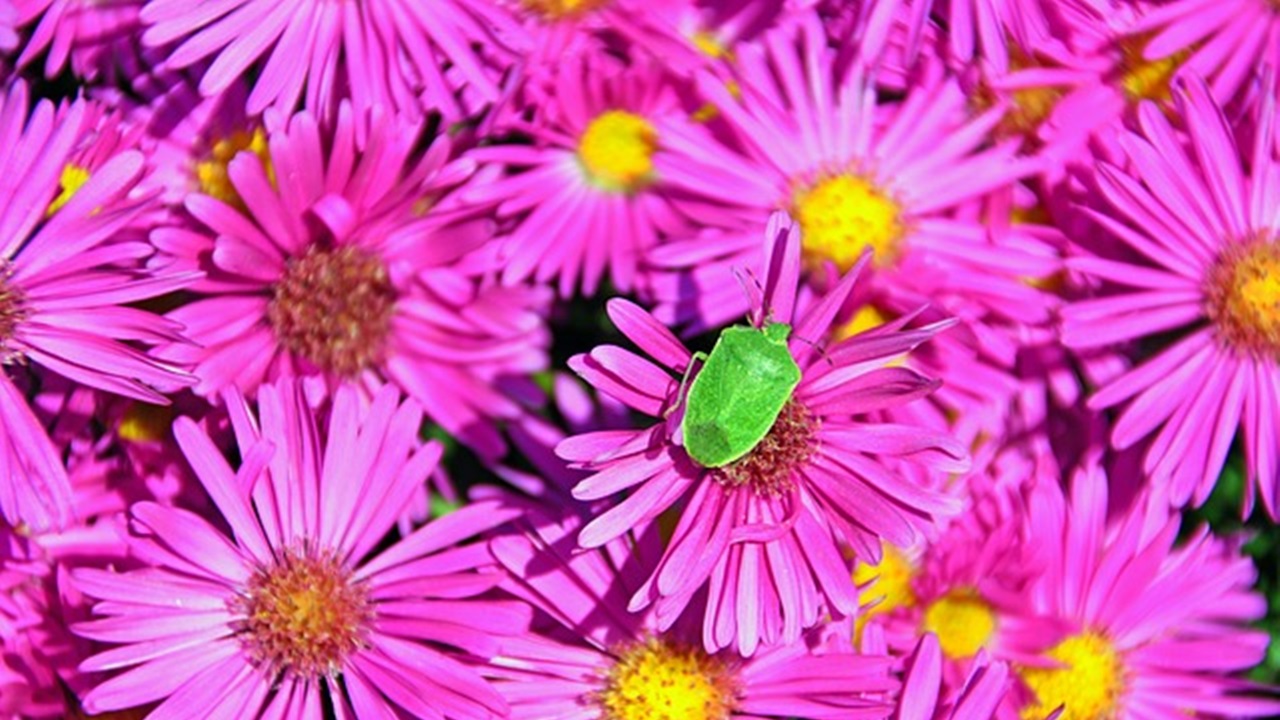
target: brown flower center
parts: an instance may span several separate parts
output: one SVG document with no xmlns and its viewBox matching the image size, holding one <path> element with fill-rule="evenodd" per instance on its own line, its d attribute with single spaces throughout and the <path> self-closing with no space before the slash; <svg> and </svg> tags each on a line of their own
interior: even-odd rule
<svg viewBox="0 0 1280 720">
<path fill-rule="evenodd" d="M 6 364 L 13 361 L 20 353 L 10 347 L 10 343 L 20 323 L 25 319 L 26 313 L 23 293 L 9 282 L 12 269 L 0 263 L 0 363 Z"/>
<path fill-rule="evenodd" d="M 283 277 L 274 287 L 274 295 L 268 307 L 268 319 L 282 345 L 323 369 L 344 376 L 352 376 L 382 359 L 396 296 L 385 266 L 379 258 L 351 245 L 330 249 L 313 245 L 304 254 L 289 261 Z"/>
<path fill-rule="evenodd" d="M 242 638 L 255 661 L 268 664 L 277 671 L 307 678 L 336 674 L 350 654 L 365 645 L 364 632 L 373 614 L 365 586 L 351 582 L 351 574 L 332 553 L 318 553 L 304 549 L 287 551 L 270 567 L 259 569 L 250 580 L 244 596 L 233 609 L 245 615 Z"/>
<path fill-rule="evenodd" d="M 767 435 L 745 456 L 729 464 L 712 470 L 712 479 L 729 488 L 748 487 L 759 495 L 771 496 L 786 492 L 794 486 L 793 473 L 810 458 L 814 450 L 814 441 L 818 424 L 809 410 L 793 399 L 784 406 Z"/>
</svg>

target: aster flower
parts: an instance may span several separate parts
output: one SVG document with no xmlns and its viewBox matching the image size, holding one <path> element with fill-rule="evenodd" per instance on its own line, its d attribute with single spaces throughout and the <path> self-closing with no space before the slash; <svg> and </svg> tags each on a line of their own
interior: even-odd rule
<svg viewBox="0 0 1280 720">
<path fill-rule="evenodd" d="M 1177 67 L 1179 75 L 1201 77 L 1207 80 L 1215 99 L 1224 106 L 1241 97 L 1261 74 L 1260 68 L 1280 66 L 1280 8 L 1268 0 L 1223 0 L 1219 3 L 1200 0 L 1175 0 L 1165 3 L 1142 5 L 1146 10 L 1127 30 L 1135 37 L 1149 39 L 1139 48 L 1142 61 Z M 1273 86 L 1264 89 L 1269 96 L 1276 92 Z"/>
<path fill-rule="evenodd" d="M 387 385 L 363 412 L 354 388 L 338 390 L 324 430 L 296 382 L 286 382 L 261 388 L 257 419 L 234 391 L 226 398 L 244 463 L 234 472 L 202 431 L 182 417 L 173 430 L 193 469 L 218 508 L 230 534 L 191 512 L 141 502 L 131 509 L 137 533 L 132 551 L 149 566 L 123 573 L 81 568 L 73 574 L 80 589 L 98 600 L 94 618 L 72 628 L 83 637 L 117 645 L 86 660 L 85 670 L 121 670 L 83 697 L 85 709 L 95 713 L 161 701 L 151 718 L 197 706 L 211 716 L 238 715 L 307 718 L 319 716 L 323 696 L 344 716 L 489 717 L 506 713 L 506 703 L 463 659 L 466 653 L 492 654 L 496 636 L 520 632 L 528 625 L 528 612 L 516 603 L 475 599 L 500 581 L 482 547 L 462 542 L 512 517 L 492 503 L 479 503 L 434 522 L 388 546 L 380 545 L 413 492 L 420 487 L 439 459 L 441 447 L 416 441 L 422 411 Z"/>
<path fill-rule="evenodd" d="M 1048 476 L 1032 467 L 1033 454 L 1050 452 L 1043 441 L 1024 452 L 1015 444 L 992 460 L 984 473 L 964 478 L 967 499 L 964 512 L 952 519 L 937 537 L 905 550 L 888 546 L 879 564 L 859 563 L 853 574 L 862 601 L 871 603 L 856 620 L 855 641 L 868 650 L 866 636 L 875 633 L 894 655 L 910 654 L 925 633 L 935 638 L 932 644 L 940 651 L 939 672 L 944 694 L 958 693 L 986 658 L 1018 663 L 1036 657 L 1055 638 L 1053 624 L 1038 622 L 1028 600 L 1028 587 L 1039 575 L 1038 559 L 1025 541 L 1026 506 L 1025 489 L 1033 477 L 1040 482 L 1058 482 L 1058 475 Z M 1008 475 L 1003 482 L 994 479 L 997 474 Z"/>
<path fill-rule="evenodd" d="M 786 646 L 768 648 L 747 659 L 729 651 L 709 653 L 700 645 L 698 628 L 686 622 L 662 631 L 653 611 L 629 613 L 626 599 L 641 575 L 632 571 L 636 561 L 653 560 L 660 549 L 652 533 L 636 536 L 633 548 L 622 538 L 594 551 L 580 552 L 573 541 L 582 524 L 581 516 L 532 506 L 518 526 L 523 532 L 503 534 L 491 542 L 491 552 L 510 573 L 503 587 L 543 612 L 552 620 L 544 631 L 505 639 L 489 670 L 498 680 L 494 684 L 512 706 L 512 718 L 534 720 L 549 718 L 592 720 L 715 720 L 804 717 L 818 720 L 886 718 L 891 708 L 886 697 L 898 687 L 889 672 L 893 660 L 822 647 L 811 634 Z"/>
<path fill-rule="evenodd" d="M 537 312 L 546 299 L 543 293 L 524 287 L 503 288 L 458 265 L 462 257 L 490 240 L 485 208 L 461 206 L 453 190 L 475 169 L 470 159 L 452 159 L 449 139 L 437 136 L 424 153 L 416 149 L 422 127 L 402 118 L 378 118 L 363 151 L 356 148 L 353 110 L 344 104 L 333 132 L 323 134 L 313 115 L 303 112 L 268 137 L 268 163 L 256 152 L 239 152 L 226 167 L 227 178 L 243 209 L 202 193 L 187 196 L 185 207 L 200 225 L 157 229 L 152 238 L 170 263 L 208 270 L 208 278 L 192 287 L 197 299 L 169 314 L 184 325 L 195 344 L 171 344 L 156 349 L 159 356 L 191 368 L 199 380 L 194 391 L 209 397 L 232 385 L 249 394 L 263 381 L 285 376 L 310 377 L 320 393 L 346 381 L 369 387 L 391 381 L 422 404 L 432 419 L 485 455 L 500 455 L 503 445 L 492 420 L 517 416 L 520 406 L 495 388 L 501 375 L 534 371 L 544 366 L 545 332 Z"/>
<path fill-rule="evenodd" d="M 65 180 L 74 150 L 88 127 L 86 102 L 78 101 L 57 110 L 48 100 L 38 103 L 29 117 L 26 85 L 16 84 L 0 99 L 0 129 L 9 139 L 0 166 L 12 182 L 0 201 L 0 216 L 6 229 L 0 256 L 0 356 L 6 368 L 0 377 L 0 509 L 11 524 L 22 522 L 39 529 L 62 524 L 71 517 L 70 490 L 61 458 L 15 382 L 27 375 L 21 366 L 27 361 L 84 385 L 151 403 L 168 403 L 160 392 L 179 388 L 189 379 L 171 367 L 149 359 L 128 342 L 177 342 L 179 325 L 127 305 L 183 288 L 197 276 L 190 273 L 141 274 L 136 265 L 153 252 L 147 243 L 120 238 L 120 233 L 153 205 L 154 197 L 132 193 L 143 173 L 144 159 L 137 150 L 114 153 L 91 173 L 78 174 L 70 195 Z"/>
<path fill-rule="evenodd" d="M 142 40 L 151 47 L 173 46 L 164 63 L 171 69 L 187 68 L 207 58 L 213 60 L 204 71 L 199 89 L 208 97 L 222 92 L 256 64 L 260 69 L 245 109 L 254 116 L 271 107 L 288 113 L 303 99 L 306 109 L 325 117 L 337 109 L 339 98 L 350 97 L 363 141 L 372 108 L 379 105 L 418 121 L 430 110 L 439 110 L 452 122 L 499 98 L 501 74 L 516 58 L 499 40 L 519 33 L 508 14 L 491 3 L 438 2 L 429 4 L 392 0 L 338 6 L 325 4 L 300 6 L 280 0 L 147 0 L 140 17 L 147 27 Z"/>
<path fill-rule="evenodd" d="M 536 145 L 497 145 L 474 150 L 472 157 L 501 164 L 520 171 L 497 181 L 476 186 L 469 194 L 476 202 L 496 203 L 499 216 L 513 219 L 515 227 L 501 239 L 502 279 L 514 283 L 533 276 L 538 282 L 557 281 L 561 296 L 570 296 L 580 284 L 583 294 L 593 295 L 605 274 L 619 291 L 631 291 L 638 264 L 663 234 L 688 222 L 678 208 L 678 196 L 667 189 L 662 175 L 654 170 L 658 156 L 664 155 L 664 137 L 677 125 L 686 133 L 698 133 L 667 74 L 655 63 L 625 67 L 611 60 L 603 47 L 585 56 L 562 59 L 552 95 L 537 111 L 537 122 L 519 127 L 531 135 Z M 667 161 L 678 165 L 679 156 Z"/>
<path fill-rule="evenodd" d="M 873 249 L 875 269 L 866 293 L 925 296 L 971 325 L 1048 320 L 1051 301 L 1024 279 L 1046 276 L 1060 267 L 1053 251 L 988 229 L 982 218 L 960 210 L 1034 169 L 1031 162 L 1017 157 L 1017 141 L 989 144 L 989 134 L 1000 121 L 1005 108 L 998 106 L 970 120 L 965 96 L 954 81 L 932 81 L 915 88 L 902 103 L 880 103 L 863 66 L 846 62 L 827 44 L 815 15 L 802 12 L 791 23 L 739 48 L 732 77 L 740 88 L 739 100 L 724 87 L 724 78 L 705 71 L 698 76 L 698 88 L 721 112 L 731 143 L 712 142 L 672 130 L 664 142 L 672 153 L 655 157 L 655 171 L 673 187 L 698 193 L 732 209 L 737 223 L 719 223 L 696 238 L 676 238 L 655 255 L 649 290 L 675 322 L 704 328 L 746 309 L 722 280 L 722 267 L 752 267 L 756 243 L 742 228 L 762 221 L 773 209 L 787 208 L 802 228 L 807 283 L 823 290 L 834 276 L 828 265 L 847 271 L 867 247 Z M 957 297 L 977 306 L 962 313 L 948 302 Z M 667 162 L 666 157 L 684 157 L 680 163 Z"/>
<path fill-rule="evenodd" d="M 139 13 L 144 0 L 13 0 L 19 26 L 32 26 L 30 37 L 24 45 L 16 63 L 21 69 L 47 51 L 44 66 L 45 78 L 54 78 L 69 64 L 76 77 L 92 82 L 103 76 L 111 77 L 129 63 L 121 56 L 138 54 L 137 37 L 140 32 Z"/>
<path fill-rule="evenodd" d="M 1120 450 L 1152 437 L 1143 468 L 1173 505 L 1201 504 L 1211 491 L 1237 431 L 1243 436 L 1248 481 L 1259 489 L 1264 507 L 1275 518 L 1280 477 L 1280 438 L 1276 431 L 1280 409 L 1280 312 L 1278 308 L 1280 265 L 1274 174 L 1277 168 L 1273 96 L 1269 95 L 1259 116 L 1253 150 L 1243 158 L 1223 117 L 1203 83 L 1194 81 L 1181 85 L 1175 99 L 1187 135 L 1177 134 L 1165 114 L 1150 102 L 1139 109 L 1140 132 L 1126 133 L 1122 139 L 1130 170 L 1102 163 L 1097 176 L 1100 193 L 1110 206 L 1090 214 L 1114 240 L 1114 250 L 1101 256 L 1072 258 L 1069 267 L 1104 283 L 1102 296 L 1075 302 L 1063 309 L 1063 342 L 1079 349 L 1164 336 L 1173 340 L 1137 367 L 1104 384 L 1088 401 L 1092 409 L 1125 406 L 1111 434 L 1112 444 Z M 1246 494 L 1246 514 L 1252 506 L 1252 492 Z"/>
<path fill-rule="evenodd" d="M 904 546 L 955 509 L 952 499 L 904 480 L 886 464 L 906 457 L 942 472 L 965 470 L 969 459 L 958 442 L 921 428 L 868 422 L 862 414 L 900 405 L 928 394 L 937 384 L 903 367 L 885 367 L 946 325 L 903 331 L 900 322 L 836 343 L 820 353 L 808 339 L 825 337 L 834 314 L 852 291 L 857 272 L 850 273 L 822 300 L 793 318 L 800 265 L 799 230 L 780 212 L 766 229 L 767 284 L 753 305 L 752 322 L 757 329 L 767 322 L 792 324 L 788 350 L 802 375 L 770 430 L 745 456 L 721 467 L 703 467 L 688 454 L 680 429 L 688 401 L 679 378 L 691 371 L 692 355 L 668 330 L 639 308 L 623 300 L 611 300 L 607 311 L 621 331 L 660 364 L 611 345 L 571 359 L 570 366 L 593 385 L 641 412 L 664 420 L 644 430 L 591 432 L 566 439 L 556 452 L 594 474 L 574 487 L 576 498 L 593 501 L 627 490 L 629 495 L 584 527 L 579 540 L 586 547 L 596 547 L 676 506 L 681 514 L 663 557 L 631 600 L 632 610 L 654 604 L 662 628 L 669 627 L 700 589 L 709 591 L 703 626 L 706 649 L 713 651 L 733 644 L 748 656 L 762 643 L 796 643 L 802 629 L 817 624 L 823 608 L 839 616 L 854 614 L 857 604 L 840 547 L 851 546 L 860 558 L 879 558 L 882 536 Z"/>
<path fill-rule="evenodd" d="M 1063 705 L 1062 720 L 1151 718 L 1174 720 L 1188 715 L 1220 717 L 1262 717 L 1280 712 L 1280 702 L 1246 694 L 1251 685 L 1230 676 L 1260 662 L 1267 648 L 1268 634 L 1248 626 L 1266 613 L 1266 599 L 1250 591 L 1256 576 L 1250 560 L 1240 553 L 1240 541 L 1215 538 L 1204 527 L 1194 531 L 1179 547 L 1174 547 L 1180 520 L 1161 503 L 1146 497 L 1113 523 L 1108 523 L 1107 478 L 1097 469 L 1085 469 L 1074 476 L 1069 504 L 1059 483 L 1040 483 L 1029 502 L 1028 543 L 1042 554 L 1038 561 L 1045 570 L 1031 590 L 1031 607 L 1048 619 L 1065 623 L 1066 630 L 1040 663 L 1019 665 L 1016 672 L 1025 696 L 1021 717 L 1045 717 Z"/>
</svg>

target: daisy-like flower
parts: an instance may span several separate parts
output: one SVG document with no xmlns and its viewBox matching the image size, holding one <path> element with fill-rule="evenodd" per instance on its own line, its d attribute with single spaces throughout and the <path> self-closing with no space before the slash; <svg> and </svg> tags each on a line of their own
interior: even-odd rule
<svg viewBox="0 0 1280 720">
<path fill-rule="evenodd" d="M 685 221 L 655 164 L 672 126 L 681 126 L 684 133 L 701 133 L 682 105 L 670 78 L 655 63 L 625 67 L 610 59 L 605 49 L 598 47 L 587 56 L 564 60 L 555 78 L 555 92 L 537 114 L 537 123 L 525 127 L 536 145 L 497 145 L 474 150 L 471 156 L 521 170 L 507 177 L 476 187 L 470 194 L 479 202 L 498 203 L 498 215 L 514 219 L 515 227 L 502 239 L 503 279 L 511 283 L 532 277 L 541 282 L 556 280 L 562 297 L 570 295 L 580 284 L 583 294 L 592 295 L 606 273 L 616 289 L 630 292 L 642 256 L 658 242 L 660 233 L 684 226 Z M 667 162 L 679 164 L 678 156 Z"/>
<path fill-rule="evenodd" d="M 514 54 L 500 43 L 498 38 L 519 32 L 512 19 L 493 3 L 436 2 L 427 4 L 405 0 L 378 0 L 349 4 L 312 4 L 301 6 L 282 0 L 147 0 L 140 17 L 147 27 L 142 40 L 152 47 L 174 45 L 165 62 L 171 68 L 186 68 L 211 57 L 199 88 L 208 97 L 222 92 L 256 64 L 261 68 L 246 104 L 249 115 L 257 115 L 270 106 L 288 114 L 304 99 L 306 108 L 323 117 L 337 109 L 339 98 L 350 97 L 363 138 L 372 107 L 383 106 L 418 121 L 431 109 L 442 111 L 448 121 L 457 120 L 499 97 L 502 71 L 514 61 Z"/>
<path fill-rule="evenodd" d="M 1171 2 L 1138 5 L 1148 9 L 1128 29 L 1135 37 L 1149 40 L 1134 48 L 1141 59 L 1154 67 L 1174 66 L 1179 73 L 1206 78 L 1216 100 L 1224 107 L 1245 93 L 1264 67 L 1280 68 L 1280 6 L 1270 0 L 1175 0 Z M 1109 3 L 1099 3 L 1104 17 L 1108 15 Z M 1270 86 L 1265 89 L 1266 94 L 1273 95 L 1276 88 Z"/>
<path fill-rule="evenodd" d="M 138 55 L 137 37 L 140 32 L 139 14 L 143 0 L 14 0 L 19 26 L 32 26 L 31 33 L 16 62 L 19 67 L 25 66 L 47 51 L 44 64 L 44 77 L 53 78 L 69 64 L 74 75 L 90 82 L 137 64 L 123 60 L 122 55 Z"/>
<path fill-rule="evenodd" d="M 151 718 L 196 708 L 209 717 L 319 718 L 323 703 L 331 703 L 340 716 L 487 718 L 506 714 L 506 703 L 462 658 L 496 652 L 496 637 L 526 630 L 529 611 L 518 603 L 475 598 L 501 581 L 483 546 L 463 541 L 511 518 L 514 513 L 487 502 L 454 512 L 389 545 L 382 544 L 410 497 L 418 490 L 440 457 L 440 446 L 417 441 L 422 411 L 388 385 L 378 392 L 365 411 L 353 387 L 337 391 L 324 430 L 297 383 L 287 381 L 260 389 L 258 418 L 236 392 L 226 398 L 243 462 L 234 472 L 207 436 L 187 418 L 177 420 L 173 430 L 192 468 L 216 505 L 230 535 L 196 514 L 147 502 L 134 505 L 134 551 L 149 566 L 125 573 L 83 568 L 73 574 L 78 587 L 98 600 L 94 618 L 72 628 L 83 637 L 117 645 L 86 660 L 84 670 L 121 670 L 82 698 L 86 711 L 96 713 L 161 701 Z"/>
<path fill-rule="evenodd" d="M 357 150 L 353 112 L 344 104 L 333 132 L 323 134 L 312 114 L 302 112 L 268 138 L 268 162 L 257 152 L 238 152 L 225 169 L 242 209 L 205 193 L 188 195 L 185 206 L 201 227 L 160 228 L 153 235 L 154 242 L 176 264 L 207 269 L 209 277 L 191 288 L 198 298 L 169 315 L 185 325 L 194 344 L 171 344 L 156 349 L 159 356 L 190 367 L 199 380 L 195 392 L 211 396 L 232 385 L 249 395 L 262 381 L 284 376 L 305 376 L 324 387 L 351 381 L 369 387 L 391 381 L 421 403 L 433 420 L 486 455 L 500 455 L 503 445 L 491 419 L 514 417 L 521 408 L 494 387 L 503 374 L 533 371 L 545 366 L 545 331 L 538 313 L 546 293 L 484 281 L 455 262 L 490 239 L 484 208 L 463 208 L 452 191 L 473 172 L 474 162 L 452 159 L 449 139 L 437 136 L 426 151 L 417 150 L 421 126 L 400 118 L 383 117 L 375 121 L 365 150 Z"/>
<path fill-rule="evenodd" d="M 695 240 L 676 239 L 659 261 L 651 289 L 661 303 L 673 306 L 681 323 L 708 323 L 703 313 L 740 314 L 743 301 L 727 298 L 725 303 L 700 300 L 705 294 L 727 296 L 722 267 L 752 267 L 756 241 L 740 229 L 763 221 L 772 210 L 787 209 L 801 226 L 808 281 L 819 288 L 829 283 L 828 262 L 841 272 L 849 269 L 867 248 L 873 249 L 875 271 L 868 288 L 873 294 L 889 289 L 934 298 L 960 295 L 998 318 L 1048 318 L 1048 298 L 1023 280 L 1052 274 L 1059 265 L 1052 252 L 1032 252 L 989 230 L 981 218 L 958 210 L 1031 171 L 1033 164 L 1017 157 L 1017 140 L 990 144 L 988 135 L 1001 120 L 1004 107 L 996 107 L 971 120 L 961 88 L 952 81 L 917 86 L 901 104 L 880 103 L 861 65 L 842 62 L 838 50 L 828 46 L 815 15 L 801 12 L 792 22 L 736 49 L 733 78 L 740 88 L 740 100 L 725 88 L 724 78 L 705 72 L 698 75 L 698 89 L 718 108 L 733 140 L 732 146 L 670 129 L 663 143 L 671 152 L 654 157 L 655 171 L 673 187 L 697 193 L 736 210 L 739 224 L 723 224 Z"/>
<path fill-rule="evenodd" d="M 590 553 L 577 550 L 574 539 L 582 524 L 581 516 L 533 507 L 520 524 L 522 533 L 505 534 L 491 541 L 491 551 L 510 574 L 504 587 L 547 614 L 554 622 L 546 632 L 506 638 L 490 672 L 498 678 L 494 685 L 507 699 L 516 720 L 719 720 L 805 717 L 815 720 L 872 720 L 889 716 L 889 696 L 899 685 L 889 674 L 893 661 L 885 656 L 854 655 L 848 648 L 825 648 L 811 634 L 785 646 L 767 648 L 746 659 L 729 650 L 709 654 L 701 645 L 697 626 L 684 623 L 663 631 L 653 612 L 628 613 L 627 596 L 639 581 L 633 563 L 654 559 L 659 550 L 654 535 L 637 536 L 634 547 L 624 537 Z"/>
<path fill-rule="evenodd" d="M 1040 574 L 1035 555 L 1025 542 L 1025 478 L 1036 476 L 1026 457 L 997 457 L 986 472 L 1017 472 L 1017 483 L 998 484 L 984 474 L 965 478 L 968 496 L 964 512 L 952 520 L 938 537 L 906 550 L 887 546 L 880 564 L 859 563 L 853 574 L 862 601 L 871 603 L 855 621 L 855 642 L 869 650 L 867 636 L 874 634 L 894 653 L 900 655 L 910 653 L 924 633 L 932 634 L 942 655 L 941 676 L 945 695 L 960 691 L 983 657 L 1015 662 L 1037 657 L 1054 638 L 1051 625 L 1041 630 L 1028 601 L 1027 588 Z M 1040 442 L 1040 452 L 1048 452 L 1047 443 Z M 1058 474 L 1041 481 L 1058 482 Z M 1011 449 L 1001 455 L 1023 455 Z"/>
<path fill-rule="evenodd" d="M 1105 283 L 1103 296 L 1074 302 L 1063 309 L 1063 341 L 1071 347 L 1092 348 L 1162 336 L 1173 340 L 1139 366 L 1104 384 L 1088 402 L 1094 410 L 1125 405 L 1110 437 L 1115 448 L 1125 449 L 1151 437 L 1143 467 L 1174 506 L 1203 502 L 1212 489 L 1238 430 L 1243 436 L 1248 481 L 1257 487 L 1267 511 L 1275 518 L 1280 477 L 1280 285 L 1280 223 L 1274 210 L 1280 200 L 1274 97 L 1269 93 L 1257 120 L 1253 150 L 1242 158 L 1225 120 L 1202 81 L 1183 84 L 1175 97 L 1186 134 L 1179 134 L 1159 107 L 1148 102 L 1139 109 L 1140 133 L 1126 133 L 1121 140 L 1129 159 L 1129 170 L 1102 163 L 1096 173 L 1100 192 L 1111 208 L 1092 212 L 1093 219 L 1115 239 L 1111 256 L 1072 258 L 1069 267 Z M 1246 494 L 1246 514 L 1252 506 L 1252 492 Z"/>
<path fill-rule="evenodd" d="M 753 325 L 791 323 L 788 350 L 801 375 L 765 436 L 737 461 L 705 468 L 686 451 L 689 436 L 680 430 L 688 400 L 681 378 L 699 367 L 692 355 L 666 328 L 628 301 L 612 300 L 607 309 L 618 328 L 659 364 L 618 347 L 605 346 L 571 360 L 569 365 L 596 387 L 661 422 L 643 430 L 612 430 L 574 436 L 559 444 L 557 453 L 593 473 L 574 488 L 576 498 L 593 501 L 627 490 L 627 497 L 596 517 L 580 534 L 582 545 L 595 548 L 676 506 L 680 516 L 663 557 L 631 600 L 632 610 L 654 604 L 662 628 L 669 627 L 698 591 L 708 591 L 703 628 L 705 647 L 712 651 L 731 645 L 750 656 L 760 643 L 793 643 L 827 611 L 842 616 L 855 614 L 858 603 L 841 549 L 850 546 L 859 557 L 879 559 L 881 537 L 904 547 L 955 508 L 953 499 L 903 479 L 889 464 L 905 457 L 943 472 L 965 470 L 969 460 L 962 446 L 948 437 L 916 427 L 870 422 L 862 414 L 904 404 L 928 394 L 937 384 L 909 369 L 887 366 L 941 329 L 941 324 L 904 332 L 901 321 L 817 350 L 809 338 L 826 338 L 832 319 L 853 288 L 856 272 L 849 273 L 829 294 L 793 318 L 800 265 L 799 230 L 780 212 L 767 227 L 765 291 L 753 304 Z"/>
<path fill-rule="evenodd" d="M 29 116 L 26 85 L 16 84 L 0 100 L 0 134 L 9 139 L 0 158 L 0 167 L 11 182 L 0 198 L 0 360 L 6 368 L 0 374 L 0 509 L 9 522 L 41 529 L 64 523 L 71 516 L 70 491 L 62 459 L 15 382 L 26 376 L 26 361 L 85 385 L 150 403 L 167 404 L 166 398 L 155 390 L 174 391 L 190 379 L 169 366 L 148 358 L 131 343 L 179 342 L 178 324 L 128 305 L 188 286 L 199 275 L 179 272 L 146 275 L 137 265 L 154 251 L 147 243 L 124 238 L 119 235 L 154 204 L 154 196 L 133 192 L 144 171 L 143 154 L 133 150 L 113 153 L 91 172 L 70 163 L 84 132 L 91 130 L 86 102 L 80 100 L 58 110 L 48 101 L 39 102 Z"/>
<path fill-rule="evenodd" d="M 1108 524 L 1107 479 L 1099 470 L 1085 469 L 1074 474 L 1069 504 L 1059 483 L 1041 483 L 1035 487 L 1029 506 L 1029 546 L 1042 553 L 1038 562 L 1045 570 L 1031 590 L 1029 603 L 1039 615 L 1063 624 L 1066 630 L 1039 663 L 1018 665 L 1015 670 L 1024 691 L 1023 718 L 1045 718 L 1062 706 L 1061 720 L 1092 720 L 1096 718 L 1176 720 L 1187 717 L 1274 717 L 1280 710 L 1280 702 L 1246 694 L 1251 685 L 1230 676 L 1258 664 L 1267 649 L 1268 634 L 1248 626 L 1266 613 L 1266 598 L 1251 591 L 1256 575 L 1250 560 L 1239 552 L 1239 542 L 1215 538 L 1203 527 L 1175 548 L 1180 519 L 1161 502 L 1146 498 Z"/>
</svg>

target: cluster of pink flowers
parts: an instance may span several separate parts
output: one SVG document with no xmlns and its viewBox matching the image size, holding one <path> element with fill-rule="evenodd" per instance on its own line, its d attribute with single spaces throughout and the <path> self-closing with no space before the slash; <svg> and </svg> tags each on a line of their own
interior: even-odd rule
<svg viewBox="0 0 1280 720">
<path fill-rule="evenodd" d="M 0 0 L 0 718 L 703 720 L 1165 720 L 1280 716 L 1280 692 L 1246 676 L 1268 654 L 1268 603 L 1241 534 L 1183 522 L 1227 476 L 1244 478 L 1241 515 L 1280 519 L 1280 1 L 1244 0 Z"/>
</svg>

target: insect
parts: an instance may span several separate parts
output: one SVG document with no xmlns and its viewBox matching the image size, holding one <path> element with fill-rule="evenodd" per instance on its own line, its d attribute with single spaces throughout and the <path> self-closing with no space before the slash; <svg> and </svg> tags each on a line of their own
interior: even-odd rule
<svg viewBox="0 0 1280 720">
<path fill-rule="evenodd" d="M 741 325 L 730 326 L 722 331 L 710 353 L 697 353 L 694 357 L 703 363 L 688 392 L 682 426 L 685 449 L 694 460 L 704 467 L 712 468 L 724 466 L 746 455 L 764 439 L 801 379 L 801 371 L 787 347 L 791 325 L 768 322 L 762 329 Z"/>
</svg>

